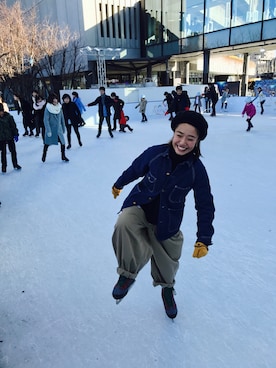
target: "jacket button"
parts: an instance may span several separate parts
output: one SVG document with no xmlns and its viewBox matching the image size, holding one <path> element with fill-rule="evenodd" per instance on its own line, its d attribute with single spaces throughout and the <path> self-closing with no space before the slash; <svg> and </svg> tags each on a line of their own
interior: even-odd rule
<svg viewBox="0 0 276 368">
<path fill-rule="evenodd" d="M 167 172 L 166 175 L 169 176 L 170 174 L 170 172 Z"/>
<path fill-rule="evenodd" d="M 133 204 L 136 205 L 136 202 L 134 200 Z"/>
</svg>

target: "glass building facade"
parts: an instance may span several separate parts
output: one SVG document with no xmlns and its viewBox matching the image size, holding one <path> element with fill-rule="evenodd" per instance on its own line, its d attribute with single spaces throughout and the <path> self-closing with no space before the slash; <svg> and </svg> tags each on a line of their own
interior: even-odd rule
<svg viewBox="0 0 276 368">
<path fill-rule="evenodd" d="M 145 0 L 144 4 L 145 18 L 146 16 L 145 44 L 147 56 L 152 57 L 193 52 L 224 47 L 228 47 L 263 41 L 272 40 L 276 38 L 276 0 Z"/>
</svg>

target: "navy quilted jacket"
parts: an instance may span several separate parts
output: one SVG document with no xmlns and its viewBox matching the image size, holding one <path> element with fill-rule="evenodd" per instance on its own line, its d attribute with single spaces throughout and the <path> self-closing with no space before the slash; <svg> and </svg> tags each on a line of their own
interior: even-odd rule
<svg viewBox="0 0 276 368">
<path fill-rule="evenodd" d="M 197 213 L 197 240 L 202 242 L 207 245 L 212 244 L 211 240 L 214 230 L 212 224 L 214 217 L 214 206 L 208 176 L 205 168 L 200 159 L 192 158 L 177 165 L 172 172 L 172 164 L 169 154 L 169 144 L 165 144 L 150 147 L 137 157 L 128 169 L 123 172 L 114 185 L 116 188 L 121 189 L 126 185 L 139 178 L 143 177 L 141 181 L 135 185 L 123 203 L 122 209 L 127 207 L 143 205 L 152 201 L 158 196 L 160 196 L 160 200 L 158 220 L 156 227 L 156 236 L 158 240 L 162 241 L 176 234 L 180 227 L 183 216 L 186 196 L 192 189 L 194 193 L 195 205 Z"/>
</svg>

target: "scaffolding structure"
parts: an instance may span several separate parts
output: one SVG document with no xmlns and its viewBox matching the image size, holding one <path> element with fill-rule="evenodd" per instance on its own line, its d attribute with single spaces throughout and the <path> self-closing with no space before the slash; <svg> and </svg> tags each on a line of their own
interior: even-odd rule
<svg viewBox="0 0 276 368">
<path fill-rule="evenodd" d="M 98 49 L 97 52 L 97 70 L 98 84 L 100 88 L 102 86 L 107 87 L 106 68 L 105 54 L 105 50 L 101 49 Z"/>
<path fill-rule="evenodd" d="M 83 53 L 87 55 L 92 55 L 96 57 L 97 69 L 97 73 L 98 85 L 99 87 L 104 86 L 102 87 L 107 87 L 106 65 L 106 56 L 108 56 L 114 59 L 118 57 L 119 57 L 121 49 L 117 48 L 115 49 L 111 48 L 103 49 L 97 48 L 93 48 L 89 46 L 86 46 L 80 50 L 82 54 Z"/>
</svg>

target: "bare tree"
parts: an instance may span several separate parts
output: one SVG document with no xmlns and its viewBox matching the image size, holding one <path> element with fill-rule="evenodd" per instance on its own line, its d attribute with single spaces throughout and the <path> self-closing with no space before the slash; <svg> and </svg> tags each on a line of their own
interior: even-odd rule
<svg viewBox="0 0 276 368">
<path fill-rule="evenodd" d="M 79 50 L 79 39 L 77 35 L 71 33 L 68 26 L 62 28 L 56 24 L 51 24 L 47 19 L 41 24 L 36 23 L 36 15 L 34 10 L 25 12 L 22 11 L 20 1 L 17 1 L 13 6 L 9 7 L 6 5 L 6 1 L 0 1 L 0 81 L 5 82 L 9 81 L 11 85 L 18 84 L 17 89 L 23 90 L 32 88 L 39 79 L 44 83 L 47 78 L 50 82 L 50 86 L 45 83 L 46 89 L 56 90 L 62 88 L 62 80 L 66 74 L 75 74 L 80 71 L 80 67 L 77 61 Z"/>
</svg>

